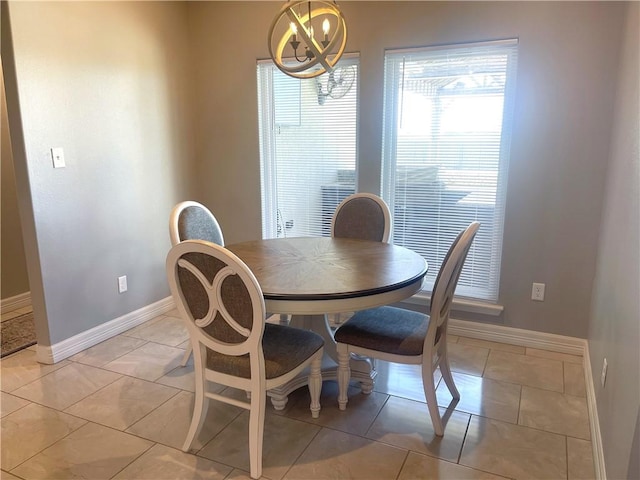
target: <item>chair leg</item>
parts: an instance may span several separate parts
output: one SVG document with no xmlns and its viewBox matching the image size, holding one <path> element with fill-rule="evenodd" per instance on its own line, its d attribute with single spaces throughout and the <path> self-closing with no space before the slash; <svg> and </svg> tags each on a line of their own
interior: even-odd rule
<svg viewBox="0 0 640 480">
<path fill-rule="evenodd" d="M 423 386 L 428 408 L 436 436 L 442 437 L 444 434 L 443 426 L 438 408 L 434 382 L 433 379 L 433 371 L 430 364 L 427 369 L 423 365 L 422 374 Z"/>
<path fill-rule="evenodd" d="M 310 371 L 308 385 L 311 400 L 310 407 L 312 418 L 318 418 L 321 407 L 320 404 L 320 397 L 322 386 L 321 365 L 323 352 L 322 348 L 315 356 L 310 365 Z"/>
<path fill-rule="evenodd" d="M 450 368 L 447 355 L 445 354 L 441 359 L 439 366 L 444 381 L 451 394 L 454 399 L 460 399 L 460 394 L 455 384 Z"/>
<path fill-rule="evenodd" d="M 196 387 L 194 407 L 192 419 L 185 441 L 182 448 L 183 452 L 188 452 L 191 448 L 194 441 L 202 429 L 207 413 L 210 399 L 205 394 L 203 380 L 196 379 Z"/>
<path fill-rule="evenodd" d="M 337 345 L 338 368 L 337 372 L 339 389 L 338 398 L 339 410 L 346 410 L 346 406 L 348 401 L 348 395 L 347 393 L 350 380 L 350 356 L 347 345 L 339 343 Z"/>
<path fill-rule="evenodd" d="M 186 350 L 181 363 L 181 366 L 184 367 L 186 366 L 192 353 L 192 348 L 191 344 L 189 344 Z"/>
<path fill-rule="evenodd" d="M 252 479 L 259 479 L 262 474 L 263 438 L 264 431 L 266 392 L 263 388 L 258 391 L 254 391 L 251 397 L 251 405 L 249 415 L 249 446 L 250 468 L 250 475 Z"/>
</svg>

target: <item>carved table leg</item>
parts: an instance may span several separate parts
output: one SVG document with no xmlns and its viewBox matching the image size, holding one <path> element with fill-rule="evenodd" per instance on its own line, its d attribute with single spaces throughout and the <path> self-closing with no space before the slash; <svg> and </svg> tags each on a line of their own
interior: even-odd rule
<svg viewBox="0 0 640 480">
<path fill-rule="evenodd" d="M 324 352 L 337 366 L 338 358 L 336 344 L 326 315 L 293 315 L 291 319 L 290 326 L 310 330 L 318 334 L 325 340 Z M 377 373 L 371 359 L 359 356 L 358 358 L 352 357 L 350 362 L 351 374 L 351 378 L 360 382 L 363 393 L 371 393 Z M 337 373 L 335 368 L 322 370 L 323 380 L 329 379 L 333 379 L 337 380 Z"/>
</svg>

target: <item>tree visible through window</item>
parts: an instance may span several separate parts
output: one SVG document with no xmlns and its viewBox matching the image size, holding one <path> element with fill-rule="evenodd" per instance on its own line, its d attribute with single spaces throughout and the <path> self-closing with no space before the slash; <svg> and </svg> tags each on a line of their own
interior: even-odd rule
<svg viewBox="0 0 640 480">
<path fill-rule="evenodd" d="M 290 236 L 329 236 L 332 213 L 342 198 L 355 191 L 357 90 L 358 72 L 357 58 L 343 58 L 333 74 L 325 74 L 317 78 L 302 80 L 290 77 L 281 72 L 270 62 L 260 62 L 257 67 L 261 162 L 263 239 Z"/>
<path fill-rule="evenodd" d="M 458 285 L 457 294 L 492 301 L 497 301 L 500 269 L 512 107 L 517 55 L 517 41 L 496 42 L 385 52 L 385 112 L 384 116 L 382 192 L 394 215 L 393 243 L 408 247 L 422 254 L 430 265 L 425 287 L 430 290 L 449 246 L 459 231 L 474 220 L 481 221 L 481 226 L 468 257 Z"/>
</svg>

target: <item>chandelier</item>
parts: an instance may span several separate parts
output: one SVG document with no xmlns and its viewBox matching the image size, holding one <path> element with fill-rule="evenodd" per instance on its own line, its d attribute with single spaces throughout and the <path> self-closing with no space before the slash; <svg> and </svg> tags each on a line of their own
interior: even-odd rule
<svg viewBox="0 0 640 480">
<path fill-rule="evenodd" d="M 269 52 L 275 64 L 281 71 L 290 76 L 303 79 L 318 77 L 327 71 L 331 73 L 345 50 L 347 36 L 345 18 L 335 2 L 319 0 L 290 0 L 283 6 L 271 25 L 269 32 Z"/>
</svg>

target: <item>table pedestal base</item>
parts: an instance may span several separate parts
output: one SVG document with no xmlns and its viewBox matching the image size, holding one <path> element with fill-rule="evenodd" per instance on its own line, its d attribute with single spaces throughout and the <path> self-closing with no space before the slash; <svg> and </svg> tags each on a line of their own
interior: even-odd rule
<svg viewBox="0 0 640 480">
<path fill-rule="evenodd" d="M 288 326 L 310 330 L 320 335 L 324 340 L 324 356 L 322 364 L 322 380 L 337 380 L 337 355 L 336 344 L 326 315 L 293 315 Z M 363 393 L 371 393 L 377 373 L 373 364 L 372 359 L 364 357 L 352 357 L 350 362 L 351 372 L 351 379 L 360 382 Z M 288 400 L 288 395 L 293 391 L 308 383 L 308 369 L 305 369 L 301 374 L 283 386 L 268 391 L 268 395 L 271 399 L 273 405 L 276 410 L 283 410 Z"/>
</svg>

